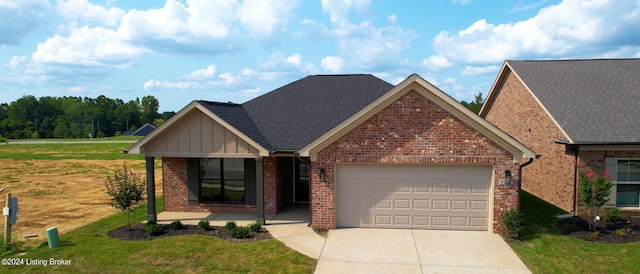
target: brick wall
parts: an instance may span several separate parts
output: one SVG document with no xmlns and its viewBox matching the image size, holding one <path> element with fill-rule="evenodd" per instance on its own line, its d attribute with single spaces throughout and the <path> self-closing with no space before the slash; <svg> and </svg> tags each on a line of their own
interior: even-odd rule
<svg viewBox="0 0 640 274">
<path fill-rule="evenodd" d="M 494 166 L 493 231 L 502 232 L 501 213 L 518 205 L 518 186 L 498 186 L 497 180 L 504 177 L 505 170 L 511 170 L 514 178 L 518 179 L 518 164 L 514 164 L 512 155 L 461 121 L 415 91 L 411 91 L 318 153 L 318 159 L 312 163 L 311 201 L 312 225 L 317 228 L 335 228 L 334 191 L 334 165 L 339 162 L 358 163 L 435 164 L 441 165 L 454 164 L 485 164 Z M 325 182 L 319 181 L 319 172 L 321 168 L 325 169 Z"/>
<path fill-rule="evenodd" d="M 506 79 L 496 99 L 486 115 L 485 119 L 495 125 L 538 153 L 541 157 L 523 169 L 522 180 L 523 189 L 567 211 L 573 211 L 574 194 L 575 154 L 565 151 L 565 146 L 554 142 L 563 137 L 562 132 L 545 111 L 514 74 L 510 74 Z"/>
<path fill-rule="evenodd" d="M 226 213 L 249 214 L 256 214 L 256 205 L 232 204 L 216 204 L 188 202 L 187 177 L 187 160 L 184 158 L 162 158 L 163 197 L 164 211 L 198 212 Z M 272 215 L 276 213 L 279 208 L 277 206 L 278 202 L 276 185 L 277 174 L 275 162 L 275 158 L 265 158 L 263 163 L 264 175 L 264 182 L 265 214 Z"/>
</svg>

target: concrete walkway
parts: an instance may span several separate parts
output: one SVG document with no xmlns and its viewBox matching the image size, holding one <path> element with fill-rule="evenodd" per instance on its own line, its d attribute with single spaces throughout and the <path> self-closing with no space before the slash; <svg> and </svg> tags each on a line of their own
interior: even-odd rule
<svg viewBox="0 0 640 274">
<path fill-rule="evenodd" d="M 309 222 L 308 207 L 291 207 L 283 209 L 278 215 L 266 217 L 266 228 L 272 236 L 294 250 L 318 260 L 315 272 L 320 274 L 329 273 L 531 273 L 518 257 L 499 235 L 487 232 L 431 230 L 391 229 L 377 229 L 355 228 L 330 230 L 327 238 L 321 237 L 308 226 Z M 210 225 L 223 226 L 229 221 L 234 221 L 239 225 L 246 225 L 255 221 L 255 215 L 170 212 L 158 213 L 158 223 L 169 223 L 178 219 L 184 224 L 196 224 L 203 218 L 210 220 Z"/>
</svg>

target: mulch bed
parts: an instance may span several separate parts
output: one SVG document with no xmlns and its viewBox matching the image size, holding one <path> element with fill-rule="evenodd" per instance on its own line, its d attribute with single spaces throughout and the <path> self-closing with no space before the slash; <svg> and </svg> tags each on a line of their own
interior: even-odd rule
<svg viewBox="0 0 640 274">
<path fill-rule="evenodd" d="M 230 234 L 230 232 L 219 226 L 210 226 L 210 228 L 206 230 L 194 225 L 184 225 L 184 228 L 180 229 L 172 229 L 167 225 L 163 225 L 163 230 L 159 234 L 151 236 L 145 231 L 145 224 L 138 224 L 133 226 L 131 230 L 127 230 L 124 226 L 108 232 L 107 235 L 115 239 L 137 241 L 138 240 L 150 240 L 165 237 L 184 235 L 200 235 L 217 237 L 234 243 L 243 243 L 264 240 L 273 238 L 270 233 L 263 228 L 257 233 L 252 233 L 250 238 L 240 239 L 233 238 Z"/>
<path fill-rule="evenodd" d="M 568 218 L 558 220 L 557 227 L 560 232 L 566 235 L 593 242 L 611 244 L 634 242 L 640 242 L 640 212 L 636 212 L 634 213 L 622 213 L 622 217 L 619 219 L 611 222 L 599 221 L 594 222 L 594 225 L 596 233 L 590 229 L 587 221 L 581 217 L 575 216 Z"/>
</svg>

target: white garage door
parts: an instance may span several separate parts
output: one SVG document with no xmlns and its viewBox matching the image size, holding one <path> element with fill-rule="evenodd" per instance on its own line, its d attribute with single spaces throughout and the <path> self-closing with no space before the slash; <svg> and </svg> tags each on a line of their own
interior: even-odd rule
<svg viewBox="0 0 640 274">
<path fill-rule="evenodd" d="M 492 173 L 492 166 L 409 166 L 387 165 L 352 165 L 344 164 L 336 166 L 336 219 L 338 227 L 410 228 L 464 230 L 488 230 L 490 204 L 489 197 Z"/>
</svg>

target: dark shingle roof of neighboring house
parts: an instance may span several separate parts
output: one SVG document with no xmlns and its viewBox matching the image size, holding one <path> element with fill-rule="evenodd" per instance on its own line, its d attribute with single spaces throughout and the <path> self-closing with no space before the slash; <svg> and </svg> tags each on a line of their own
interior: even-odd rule
<svg viewBox="0 0 640 274">
<path fill-rule="evenodd" d="M 278 150 L 297 150 L 307 145 L 372 102 L 391 89 L 392 85 L 370 74 L 352 74 L 350 75 L 318 75 L 306 77 L 277 89 L 247 102 L 242 105 L 258 127 L 271 146 Z"/>
<path fill-rule="evenodd" d="M 146 123 L 136 130 L 134 131 L 127 131 L 121 134 L 121 136 L 145 136 L 155 129 L 156 128 L 152 125 L 148 123 Z"/>
<path fill-rule="evenodd" d="M 205 101 L 200 100 L 198 102 L 234 127 L 265 148 L 269 150 L 273 149 L 264 137 L 258 128 L 241 105 L 230 103 L 224 103 Z"/>
<path fill-rule="evenodd" d="M 640 59 L 595 59 L 589 60 L 518 61 L 510 60 L 506 61 L 506 65 L 510 67 L 549 112 L 575 144 L 611 144 L 640 143 Z"/>
<path fill-rule="evenodd" d="M 309 76 L 274 90 L 240 105 L 236 104 L 199 101 L 204 106 L 255 141 L 270 151 L 293 151 L 298 150 L 307 145 L 375 100 L 391 89 L 392 85 L 370 74 L 353 74 L 351 75 L 321 75 Z"/>
</svg>

